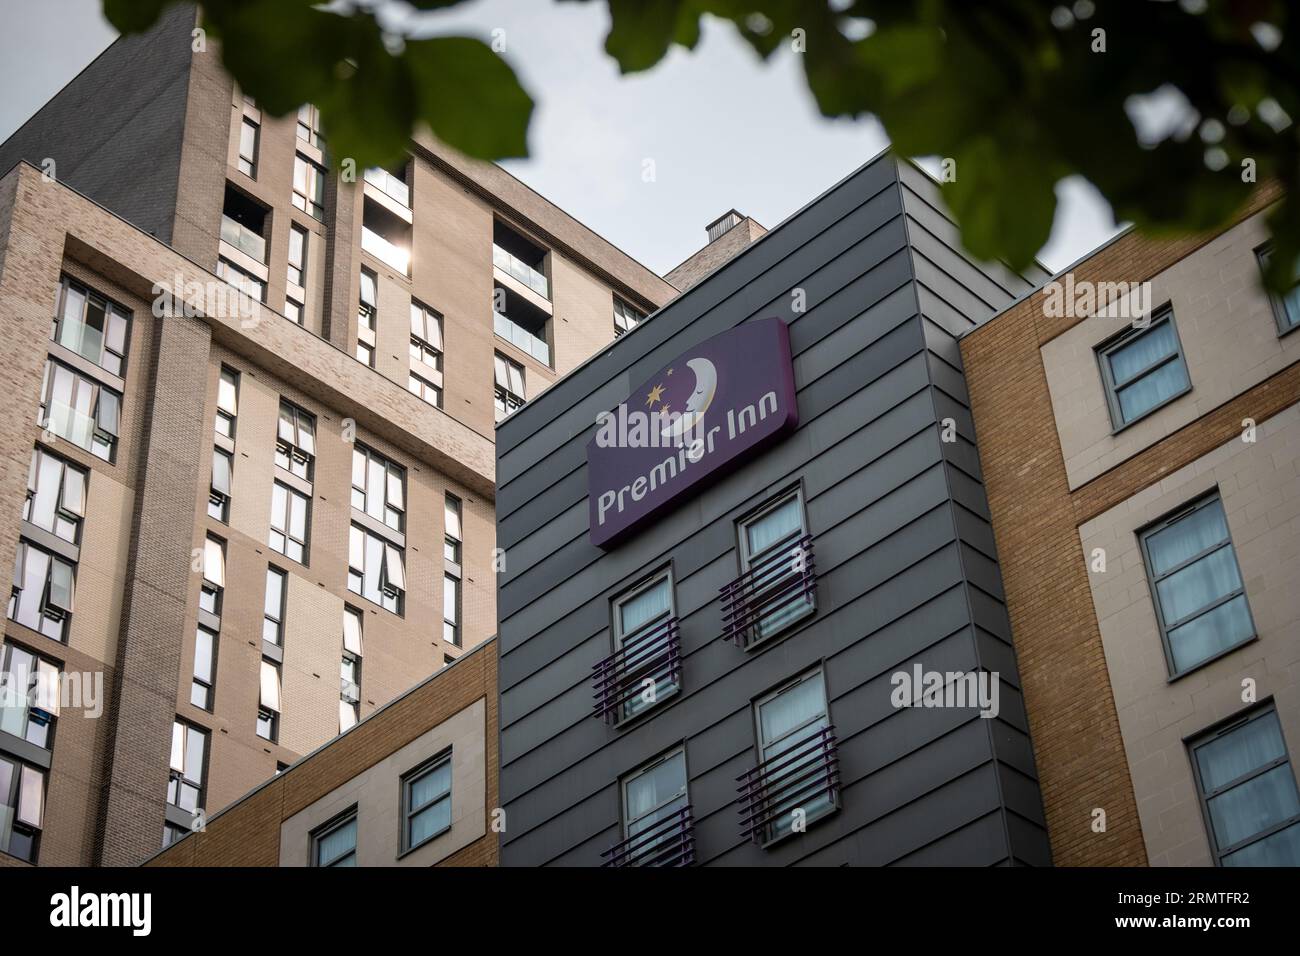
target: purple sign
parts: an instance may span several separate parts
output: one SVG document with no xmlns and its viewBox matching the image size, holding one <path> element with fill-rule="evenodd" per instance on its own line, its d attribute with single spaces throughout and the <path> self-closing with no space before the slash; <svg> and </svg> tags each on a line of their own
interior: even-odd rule
<svg viewBox="0 0 1300 956">
<path fill-rule="evenodd" d="M 613 411 L 598 415 L 596 433 L 587 446 L 590 537 L 597 547 L 611 547 L 731 467 L 768 446 L 797 426 L 798 418 L 788 327 L 777 317 L 743 324 L 713 337 L 680 355 L 637 389 Z"/>
</svg>

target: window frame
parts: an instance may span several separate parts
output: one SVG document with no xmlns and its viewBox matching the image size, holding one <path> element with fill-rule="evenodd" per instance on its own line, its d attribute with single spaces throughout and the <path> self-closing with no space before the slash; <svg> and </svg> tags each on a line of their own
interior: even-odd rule
<svg viewBox="0 0 1300 956">
<path fill-rule="evenodd" d="M 52 753 L 61 712 L 61 684 L 63 672 L 63 664 L 11 638 L 5 636 L 0 642 L 0 671 L 13 681 L 16 673 L 12 660 L 16 651 L 30 658 L 26 699 L 20 703 L 16 701 L 10 710 L 22 709 L 21 725 L 16 732 L 7 730 L 12 736 L 48 753 Z M 43 729 L 43 742 L 31 739 L 29 735 L 33 723 Z M 11 685 L 11 692 L 18 696 L 20 689 Z"/>
<path fill-rule="evenodd" d="M 298 479 L 309 483 L 314 480 L 314 467 L 316 451 L 317 416 L 282 397 L 277 411 L 275 463 L 277 467 Z M 292 438 L 285 437 L 282 432 L 287 412 Z M 303 473 L 299 474 L 293 467 L 297 462 L 302 462 Z M 304 435 L 310 439 L 310 450 L 304 440 Z M 281 456 L 286 461 L 282 465 Z"/>
<path fill-rule="evenodd" d="M 238 371 L 223 364 L 220 369 L 218 377 L 216 407 L 214 422 L 214 433 L 218 436 L 233 442 L 237 433 L 240 375 Z M 233 395 L 234 409 L 227 409 L 223 403 L 222 388 L 228 380 Z M 223 422 L 227 423 L 228 431 L 223 431 L 220 426 Z"/>
<path fill-rule="evenodd" d="M 1287 323 L 1287 311 L 1284 296 L 1280 296 L 1270 290 L 1265 290 L 1268 295 L 1279 338 L 1286 336 L 1300 328 L 1300 303 L 1297 304 L 1297 319 L 1292 325 Z M 1272 243 L 1268 242 L 1254 250 L 1261 276 L 1266 272 L 1274 249 Z M 1293 292 L 1300 287 L 1300 280 L 1287 293 Z"/>
<path fill-rule="evenodd" d="M 680 742 L 619 778 L 621 842 L 625 843 L 635 837 L 629 831 L 635 823 L 654 813 L 680 797 L 684 800 L 684 806 L 690 806 L 690 775 L 685 742 Z M 681 790 L 635 818 L 631 819 L 628 797 L 628 787 L 633 781 L 680 755 L 683 772 L 683 784 Z"/>
<path fill-rule="evenodd" d="M 310 537 L 312 498 L 287 482 L 278 479 L 273 481 L 273 490 L 268 538 L 268 546 L 278 554 L 303 566 L 308 566 L 310 558 Z M 303 503 L 303 530 L 301 539 L 295 536 L 292 532 L 294 507 L 299 500 Z M 283 491 L 284 509 L 283 516 L 277 514 L 276 503 L 277 491 Z M 283 538 L 283 547 L 277 545 L 276 536 Z M 283 518 L 284 527 L 277 527 L 276 521 Z M 295 555 L 290 551 L 300 549 L 300 554 Z"/>
<path fill-rule="evenodd" d="M 790 738 L 819 719 L 824 720 L 827 727 L 833 726 L 830 708 L 830 699 L 827 687 L 824 662 L 819 662 L 815 667 L 801 672 L 751 700 L 751 713 L 757 761 L 760 766 L 769 759 L 765 754 L 768 747 Z M 804 722 L 772 741 L 765 741 L 762 724 L 762 707 L 810 680 L 816 680 L 820 683 L 823 708 L 821 716 Z M 837 786 L 829 806 L 814 816 L 806 816 L 804 822 L 807 827 L 836 813 L 841 807 L 841 795 Z M 769 832 L 765 832 L 760 842 L 764 849 L 805 831 L 773 832 L 769 824 Z"/>
<path fill-rule="evenodd" d="M 1149 323 L 1142 327 L 1130 326 L 1094 347 L 1111 422 L 1111 435 L 1116 435 L 1168 406 L 1193 390 L 1190 371 L 1171 304 L 1167 303 L 1152 311 Z M 1125 422 L 1119 398 L 1119 391 L 1136 383 L 1174 362 L 1181 363 L 1187 383 L 1182 389 L 1173 393 L 1132 419 Z M 1110 361 L 1111 356 L 1149 334 L 1165 323 L 1172 329 L 1174 340 L 1174 352 L 1150 365 L 1116 385 Z"/>
<path fill-rule="evenodd" d="M 526 370 L 523 365 L 498 351 L 494 351 L 494 409 L 497 415 L 496 422 L 502 422 L 525 404 L 527 399 L 525 395 L 513 391 L 514 382 L 511 377 L 512 373 L 518 372 L 520 386 L 526 389 Z M 503 383 L 499 363 L 503 363 L 506 372 Z"/>
<path fill-rule="evenodd" d="M 288 573 L 272 564 L 268 564 L 264 592 L 264 607 L 262 637 L 262 642 L 279 648 L 283 648 L 284 644 L 288 582 Z M 276 616 L 272 617 L 267 607 L 267 600 L 270 595 L 272 577 L 279 578 L 279 606 L 276 610 Z M 266 635 L 266 628 L 267 623 L 273 624 L 275 629 L 275 640 L 268 639 Z"/>
<path fill-rule="evenodd" d="M 1167 667 L 1167 677 L 1170 682 L 1185 676 L 1225 656 L 1258 639 L 1258 634 L 1237 555 L 1231 529 L 1220 491 L 1217 486 L 1136 530 L 1137 537 Z M 1167 623 L 1157 587 L 1160 582 L 1225 547 L 1232 549 L 1232 557 L 1241 585 L 1236 591 L 1221 597 L 1171 624 Z M 1239 595 L 1245 599 L 1246 612 L 1251 624 L 1251 634 L 1234 644 L 1180 670 L 1176 666 L 1168 631 L 1186 624 L 1236 599 Z M 1149 542 L 1153 536 L 1217 501 L 1222 512 L 1227 535 L 1224 540 L 1176 564 L 1159 576 L 1155 574 Z"/>
<path fill-rule="evenodd" d="M 295 222 L 291 222 L 289 232 L 289 244 L 287 254 L 287 282 L 293 286 L 304 288 L 307 268 L 310 231 L 305 227 Z M 294 250 L 295 240 L 297 236 L 301 237 L 298 247 L 297 262 L 295 262 Z M 293 277 L 296 270 L 297 280 Z"/>
<path fill-rule="evenodd" d="M 358 806 L 354 805 L 312 830 L 310 834 L 309 866 L 316 868 L 331 868 L 339 866 L 339 861 L 351 855 L 355 867 L 358 850 L 359 840 Z M 328 862 L 321 862 L 320 849 L 321 840 L 346 826 L 353 823 L 354 838 L 351 850 L 334 857 Z"/>
<path fill-rule="evenodd" d="M 207 729 L 177 716 L 173 719 L 172 752 L 175 750 L 177 727 L 181 728 L 181 768 L 174 767 L 169 758 L 168 796 L 166 803 L 184 813 L 195 814 L 203 810 L 206 799 L 206 789 L 211 751 L 211 733 Z M 190 731 L 196 732 L 203 741 L 203 751 L 199 767 L 200 779 L 197 785 L 185 776 L 185 768 L 190 750 Z M 188 786 L 196 790 L 195 803 L 195 810 L 188 810 L 178 802 L 171 802 L 170 793 L 173 781 L 177 781 L 177 797 L 179 801 L 183 786 Z"/>
<path fill-rule="evenodd" d="M 677 616 L 675 581 L 672 565 L 668 564 L 640 578 L 633 585 L 610 597 L 610 629 L 613 653 L 617 654 L 624 649 L 628 636 L 623 631 L 620 610 L 623 605 L 663 582 L 667 584 L 669 601 L 666 615 L 660 615 L 633 632 L 633 637 Z M 625 701 L 619 706 L 616 722 L 620 725 L 633 720 L 679 693 L 681 689 L 680 679 L 665 688 L 655 687 L 655 702 L 629 711 L 630 701 Z M 631 699 L 639 700 L 639 695 Z"/>
<path fill-rule="evenodd" d="M 1285 764 L 1291 766 L 1291 781 L 1300 794 L 1300 784 L 1295 777 L 1295 768 L 1285 736 L 1285 731 L 1273 700 L 1267 700 L 1185 739 L 1186 749 L 1198 798 L 1210 851 L 1216 867 L 1224 867 L 1223 858 L 1294 826 L 1300 825 L 1300 811 L 1288 818 L 1223 849 L 1220 848 L 1209 804 L 1210 800 L 1232 790 Z M 1227 782 L 1210 792 L 1206 790 L 1197 753 L 1200 748 L 1244 728 L 1250 723 L 1271 716 L 1275 720 L 1284 755 Z"/>
<path fill-rule="evenodd" d="M 42 429 L 102 460 L 114 465 L 121 436 L 124 397 L 122 393 L 97 379 L 84 373 L 53 355 L 49 355 L 46 362 L 37 422 Z M 83 445 L 70 434 L 64 434 L 57 430 L 50 413 L 57 376 L 60 369 L 72 377 L 74 389 L 82 382 L 91 390 L 90 412 L 86 417 L 94 422 L 89 445 Z M 106 423 L 108 416 L 103 400 L 106 393 L 116 404 L 113 426 L 117 431 L 110 431 Z M 103 454 L 97 447 L 97 443 L 103 446 Z M 70 406 L 69 411 L 77 410 Z"/>
<path fill-rule="evenodd" d="M 403 774 L 401 778 L 401 826 L 399 858 L 428 844 L 451 831 L 455 823 L 452 813 L 455 785 L 452 748 L 447 748 Z M 448 767 L 449 782 L 445 794 L 436 797 L 417 809 L 411 806 L 411 793 L 414 783 L 439 770 L 444 764 Z M 417 843 L 411 843 L 411 825 L 415 815 L 430 809 L 444 800 L 448 803 L 448 823 L 445 827 L 426 836 Z"/>
<path fill-rule="evenodd" d="M 801 481 L 783 489 L 770 497 L 763 503 L 736 519 L 735 526 L 740 575 L 748 574 L 756 561 L 760 561 L 774 550 L 770 548 L 751 554 L 747 531 L 749 526 L 777 510 L 792 499 L 797 500 L 800 523 L 800 540 L 811 534 L 807 510 L 807 498 Z M 755 638 L 746 646 L 748 650 L 786 633 L 793 627 L 817 612 L 817 601 L 815 592 L 807 596 L 804 610 L 783 622 L 780 627 L 766 634 L 761 633 L 761 619 L 756 619 L 751 626 L 755 629 Z M 777 586 L 778 581 L 767 584 L 768 589 Z"/>
<path fill-rule="evenodd" d="M 213 712 L 215 704 L 215 682 L 216 678 L 219 632 L 199 622 L 195 627 L 194 661 L 192 671 L 190 704 L 209 713 Z M 208 635 L 210 640 L 209 659 L 209 678 L 205 681 L 199 675 L 198 641 L 200 632 Z M 201 704 L 194 702 L 195 691 L 200 688 L 203 692 L 205 703 Z"/>
<path fill-rule="evenodd" d="M 404 618 L 406 587 L 405 548 L 369 529 L 364 525 L 354 520 L 349 523 L 348 591 L 388 612 Z M 396 606 L 391 608 L 368 597 L 365 590 L 367 552 L 366 543 L 371 537 L 381 545 L 380 568 L 376 571 L 381 598 L 390 597 Z M 388 571 L 389 552 L 397 554 L 402 580 L 400 587 L 393 583 Z M 352 539 L 353 531 L 361 535 L 361 565 L 359 569 L 352 561 Z M 353 587 L 354 574 L 360 577 L 359 591 Z M 389 590 L 397 592 L 392 595 L 387 594 Z"/>
<path fill-rule="evenodd" d="M 75 598 L 78 563 L 24 536 L 20 536 L 17 546 L 15 567 L 7 611 L 7 619 L 47 638 L 67 645 L 70 634 L 71 619 L 75 610 Z M 36 609 L 37 623 L 54 622 L 57 626 L 58 634 L 48 633 L 40 627 L 34 627 L 20 620 L 17 615 L 22 599 L 21 594 L 29 588 L 17 584 L 20 577 L 26 584 L 26 569 L 30 559 L 29 552 L 33 549 L 46 558 L 47 564 L 41 584 L 41 592 Z M 54 591 L 56 584 L 54 578 L 56 566 L 67 568 L 68 579 L 66 583 L 67 601 L 65 606 L 54 601 Z"/>
<path fill-rule="evenodd" d="M 50 340 L 106 374 L 118 379 L 124 379 L 127 373 L 133 318 L 133 312 L 111 298 L 65 273 L 61 275 L 55 313 L 51 324 Z M 79 319 L 84 327 L 86 318 L 93 301 L 101 305 L 104 316 L 104 328 L 101 335 L 99 358 L 92 358 L 62 342 L 59 334 L 67 317 L 65 313 L 69 294 L 74 290 L 81 296 L 82 302 Z M 114 350 L 108 343 L 110 318 L 114 315 L 123 322 L 121 351 Z M 115 370 L 103 364 L 105 352 L 117 357 L 119 367 Z"/>
<path fill-rule="evenodd" d="M 75 547 L 79 547 L 85 520 L 89 493 L 89 470 L 38 443 L 33 449 L 22 515 L 23 521 Z M 41 488 L 42 462 L 47 458 L 59 464 L 58 490 L 54 492 L 53 527 L 47 528 L 32 519 L 35 501 L 50 490 Z M 69 497 L 69 472 L 76 475 L 81 484 L 80 499 L 80 512 L 75 511 L 65 499 Z M 58 519 L 72 525 L 72 534 L 70 538 L 58 532 Z"/>
<path fill-rule="evenodd" d="M 13 754 L 0 752 L 0 758 L 13 766 L 9 793 L 0 798 L 0 806 L 13 809 L 13 814 L 0 834 L 3 839 L 3 846 L 0 851 L 9 856 L 35 865 L 39 858 L 44 826 L 44 816 L 48 809 L 49 769 L 37 766 Z M 39 780 L 39 805 L 37 809 L 41 822 L 35 823 L 21 818 L 22 796 L 26 787 L 25 783 L 28 773 L 34 774 Z M 15 852 L 12 843 L 12 837 L 16 827 L 30 840 L 31 850 L 30 858 Z"/>
<path fill-rule="evenodd" d="M 404 534 L 406 528 L 408 491 L 407 486 L 407 468 L 358 439 L 352 445 L 351 506 L 354 511 L 380 523 L 386 528 L 399 534 Z M 371 503 L 371 491 L 370 486 L 372 462 L 377 464 L 384 472 L 382 496 L 384 514 L 381 518 L 371 514 L 368 508 Z M 391 500 L 391 484 L 395 476 L 397 481 L 401 503 L 395 506 Z M 363 459 L 362 487 L 356 484 L 356 476 L 358 456 Z M 397 528 L 388 522 L 388 513 L 390 509 L 396 513 Z M 362 503 L 358 506 L 357 500 L 359 494 Z"/>
<path fill-rule="evenodd" d="M 645 320 L 647 316 L 616 293 L 613 296 L 613 320 L 615 339 L 619 338 L 639 325 Z M 624 321 L 625 325 L 620 325 L 620 318 Z"/>
<path fill-rule="evenodd" d="M 241 116 L 240 134 L 237 155 L 237 167 L 241 173 L 256 181 L 257 175 L 258 157 L 260 149 L 260 124 L 245 114 Z M 246 156 L 244 150 L 244 129 L 252 129 L 251 156 Z"/>
<path fill-rule="evenodd" d="M 209 500 L 207 513 L 212 518 L 224 524 L 228 524 L 233 480 L 234 457 L 232 452 L 215 445 L 213 449 Z M 223 457 L 226 461 L 225 480 L 226 488 L 224 492 L 218 487 L 218 459 Z"/>
<path fill-rule="evenodd" d="M 324 222 L 325 184 L 327 173 L 325 168 L 300 151 L 295 151 L 293 175 L 291 181 L 291 200 L 294 207 L 319 221 Z M 304 189 L 311 190 L 311 195 L 299 190 L 298 173 L 300 163 L 304 171 Z"/>
</svg>

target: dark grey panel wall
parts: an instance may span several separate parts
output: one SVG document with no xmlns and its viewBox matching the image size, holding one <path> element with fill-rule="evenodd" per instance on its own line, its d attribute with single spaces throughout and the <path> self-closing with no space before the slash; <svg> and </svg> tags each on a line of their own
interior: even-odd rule
<svg viewBox="0 0 1300 956">
<path fill-rule="evenodd" d="M 595 865 L 620 836 L 619 778 L 675 744 L 685 743 L 700 862 L 732 864 L 1050 863 L 1028 736 L 955 336 L 1029 288 L 1029 282 L 1002 269 L 980 269 L 950 246 L 955 234 L 923 176 L 885 155 L 868 164 L 609 349 L 530 403 L 498 429 L 498 537 L 508 568 L 499 578 L 501 800 L 510 825 L 502 838 L 502 865 Z M 801 424 L 793 435 L 607 554 L 587 539 L 585 449 L 597 415 L 626 399 L 629 388 L 694 344 L 748 319 L 777 315 L 789 322 Z M 756 763 L 752 700 L 792 676 L 823 666 L 842 773 L 842 810 L 767 851 L 741 838 L 735 779 Z M 747 652 L 721 641 L 720 588 L 739 574 L 735 519 L 794 482 L 803 487 L 818 572 L 817 613 L 785 637 Z M 626 729 L 611 729 L 592 717 L 591 666 L 611 653 L 610 600 L 644 574 L 672 565 L 684 660 L 683 693 Z M 928 670 L 999 672 L 1001 714 L 988 720 L 967 709 L 896 709 L 890 704 L 891 674 L 918 661 Z M 942 423 L 951 418 L 957 440 L 942 441 Z M 806 297 L 806 312 L 791 310 L 796 288 Z"/>
<path fill-rule="evenodd" d="M 157 27 L 145 34 L 121 37 L 63 88 L 51 101 L 0 146 L 0 173 L 24 159 L 41 169 L 46 158 L 55 160 L 55 177 L 162 241 L 170 242 L 175 210 L 191 51 L 191 30 L 195 27 L 196 9 L 184 4 L 167 9 Z"/>
</svg>

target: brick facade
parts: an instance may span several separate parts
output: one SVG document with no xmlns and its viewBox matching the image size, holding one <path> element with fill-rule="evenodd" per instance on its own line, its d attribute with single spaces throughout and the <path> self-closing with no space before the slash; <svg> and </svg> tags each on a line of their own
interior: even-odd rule
<svg viewBox="0 0 1300 956">
<path fill-rule="evenodd" d="M 1054 858 L 1057 865 L 1140 865 L 1148 862 L 1126 752 L 1079 532 L 1080 526 L 1240 434 L 1242 418 L 1264 421 L 1300 400 L 1300 366 L 1291 365 L 1072 489 L 1067 475 L 1042 349 L 1087 317 L 1046 315 L 1044 291 L 1037 291 L 964 336 L 961 349 L 1018 659 Z M 1072 268 L 1074 282 L 1142 282 L 1199 253 L 1215 236 L 1156 241 L 1129 231 Z M 1252 216 L 1277 197 L 1275 189 L 1261 187 L 1242 217 Z M 1105 810 L 1105 832 L 1094 830 L 1095 810 Z M 1090 352 L 1073 356 L 1079 367 L 1094 361 Z"/>
</svg>

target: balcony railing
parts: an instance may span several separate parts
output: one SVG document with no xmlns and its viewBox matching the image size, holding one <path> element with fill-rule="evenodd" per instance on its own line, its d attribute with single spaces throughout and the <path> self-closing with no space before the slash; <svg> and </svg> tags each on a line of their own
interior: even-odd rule
<svg viewBox="0 0 1300 956">
<path fill-rule="evenodd" d="M 374 167 L 366 169 L 364 180 L 375 186 L 403 207 L 410 208 L 410 188 L 407 183 L 382 168 Z"/>
<path fill-rule="evenodd" d="M 679 618 L 671 617 L 636 637 L 614 654 L 593 666 L 594 715 L 611 724 L 632 716 L 653 705 L 641 696 L 646 690 L 645 681 L 653 681 L 654 704 L 675 692 L 680 687 L 681 665 Z"/>
<path fill-rule="evenodd" d="M 769 758 L 738 778 L 740 798 L 742 834 L 761 845 L 794 831 L 794 814 L 798 810 L 805 812 L 804 822 L 809 823 L 838 807 L 839 779 L 837 744 L 833 726 L 828 726 Z"/>
<path fill-rule="evenodd" d="M 694 825 L 691 806 L 688 804 L 650 827 L 612 847 L 601 854 L 604 859 L 603 867 L 689 866 L 695 862 Z"/>
<path fill-rule="evenodd" d="M 405 275 L 409 274 L 410 251 L 389 241 L 379 234 L 363 225 L 362 232 L 362 249 L 369 253 Z"/>
<path fill-rule="evenodd" d="M 549 282 L 544 274 L 494 243 L 493 248 L 493 264 L 530 288 L 540 296 L 549 300 Z"/>
<path fill-rule="evenodd" d="M 779 631 L 812 608 L 816 579 L 811 535 L 796 532 L 772 546 L 768 554 L 752 564 L 749 570 L 721 589 L 724 638 L 744 648 Z"/>
<path fill-rule="evenodd" d="M 545 339 L 534 334 L 502 313 L 494 311 L 494 331 L 496 335 L 508 341 L 546 365 L 550 366 L 550 353 L 549 346 Z"/>
<path fill-rule="evenodd" d="M 227 243 L 243 252 L 260 263 L 266 263 L 266 239 L 249 228 L 230 218 L 223 215 L 220 230 L 220 238 Z"/>
</svg>

